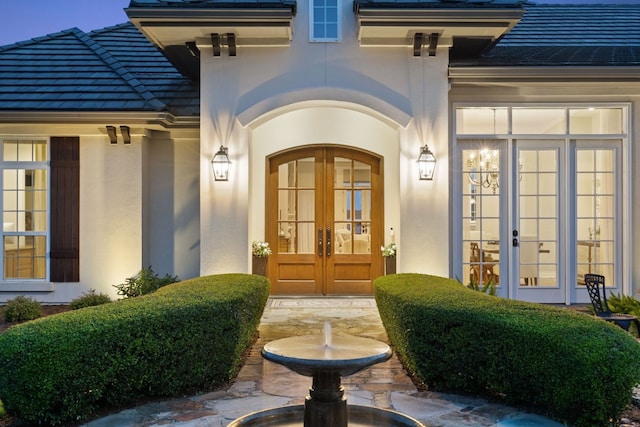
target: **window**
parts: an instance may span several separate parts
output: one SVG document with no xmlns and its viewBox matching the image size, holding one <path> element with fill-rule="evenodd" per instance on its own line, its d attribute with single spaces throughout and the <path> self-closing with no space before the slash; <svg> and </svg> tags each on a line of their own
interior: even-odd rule
<svg viewBox="0 0 640 427">
<path fill-rule="evenodd" d="M 79 282 L 79 137 L 51 137 L 49 141 L 45 139 L 0 139 L 0 186 L 2 193 L 0 204 L 3 216 L 1 269 L 3 282 L 30 281 Z"/>
<path fill-rule="evenodd" d="M 341 36 L 341 13 L 338 0 L 310 0 L 310 41 L 315 42 L 335 42 L 340 40 Z"/>
<path fill-rule="evenodd" d="M 3 280 L 30 279 L 45 279 L 48 225 L 48 187 L 47 140 L 3 140 L 2 145 L 2 157 L 1 161 L 2 173 L 3 251 Z"/>
</svg>

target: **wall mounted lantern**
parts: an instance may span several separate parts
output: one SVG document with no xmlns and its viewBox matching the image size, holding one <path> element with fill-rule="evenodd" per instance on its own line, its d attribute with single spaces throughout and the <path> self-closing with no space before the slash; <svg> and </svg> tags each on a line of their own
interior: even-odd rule
<svg viewBox="0 0 640 427">
<path fill-rule="evenodd" d="M 230 161 L 228 155 L 228 148 L 221 145 L 219 150 L 214 156 L 211 162 L 215 181 L 228 181 Z"/>
<path fill-rule="evenodd" d="M 435 171 L 436 160 L 433 154 L 426 145 L 421 148 L 421 151 L 419 157 L 417 161 L 419 170 L 419 180 L 433 180 L 434 171 Z"/>
</svg>

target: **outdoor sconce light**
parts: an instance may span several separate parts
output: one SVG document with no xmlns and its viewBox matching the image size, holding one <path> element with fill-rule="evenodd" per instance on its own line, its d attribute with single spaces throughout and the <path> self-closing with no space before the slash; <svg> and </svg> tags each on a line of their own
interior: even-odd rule
<svg viewBox="0 0 640 427">
<path fill-rule="evenodd" d="M 230 161 L 228 155 L 228 148 L 221 145 L 219 150 L 214 156 L 211 162 L 215 181 L 228 181 Z"/>
<path fill-rule="evenodd" d="M 127 126 L 120 126 L 121 132 L 123 139 L 124 144 L 131 144 L 131 139 L 130 128 Z"/>
<path fill-rule="evenodd" d="M 117 137 L 116 130 L 115 126 L 106 126 L 106 130 L 110 140 L 111 145 L 112 144 L 117 144 Z"/>
<path fill-rule="evenodd" d="M 419 170 L 419 180 L 433 180 L 434 171 L 435 171 L 436 160 L 433 154 L 426 145 L 421 148 L 421 151 L 419 157 L 417 161 Z"/>
</svg>

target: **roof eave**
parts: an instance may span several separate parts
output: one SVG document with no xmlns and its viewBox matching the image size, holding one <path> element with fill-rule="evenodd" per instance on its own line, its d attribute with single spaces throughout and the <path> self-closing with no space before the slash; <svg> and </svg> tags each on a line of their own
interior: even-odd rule
<svg viewBox="0 0 640 427">
<path fill-rule="evenodd" d="M 358 38 L 361 45 L 366 46 L 385 45 L 390 46 L 394 45 L 409 46 L 413 43 L 413 38 L 416 33 L 437 34 L 441 40 L 451 41 L 455 37 L 485 38 L 493 41 L 498 39 L 511 30 L 520 20 L 524 14 L 524 9 L 515 8 L 499 9 L 495 8 L 491 9 L 441 9 L 410 7 L 394 8 L 380 7 L 359 3 L 355 3 L 354 8 L 358 23 Z"/>
<path fill-rule="evenodd" d="M 517 66 L 510 67 L 505 66 L 449 66 L 449 78 L 452 83 L 462 83 L 521 82 L 589 82 L 604 83 L 627 82 L 640 83 L 640 67 L 636 66 Z"/>
<path fill-rule="evenodd" d="M 281 7 L 276 3 L 259 6 L 255 3 L 250 6 L 236 3 L 234 7 L 224 7 L 200 9 L 172 8 L 129 8 L 125 10 L 132 23 L 156 45 L 163 50 L 170 46 L 183 45 L 187 42 L 192 42 L 204 38 L 210 38 L 213 33 L 225 34 L 230 33 L 235 34 L 237 46 L 260 44 L 260 40 L 264 39 L 267 44 L 273 44 L 276 39 L 283 45 L 288 45 L 292 37 L 292 22 L 296 12 L 295 4 L 281 3 Z"/>
<path fill-rule="evenodd" d="M 82 125 L 101 124 L 115 122 L 124 122 L 135 125 L 157 125 L 163 128 L 186 128 L 199 127 L 200 123 L 200 116 L 179 116 L 166 112 L 141 112 L 131 111 L 103 112 L 97 111 L 93 112 L 71 111 L 40 111 L 0 110 L 0 124 L 6 123 L 13 124 L 67 124 Z"/>
</svg>

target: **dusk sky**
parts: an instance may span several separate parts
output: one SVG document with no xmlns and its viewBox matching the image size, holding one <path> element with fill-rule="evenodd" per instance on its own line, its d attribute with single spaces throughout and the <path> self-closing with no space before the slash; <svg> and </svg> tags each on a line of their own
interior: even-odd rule
<svg viewBox="0 0 640 427">
<path fill-rule="evenodd" d="M 0 46 L 26 40 L 75 27 L 86 32 L 129 21 L 123 9 L 129 5 L 130 0 L 0 0 Z M 640 4 L 640 0 L 534 0 L 539 3 L 581 3 L 586 4 L 625 3 Z"/>
</svg>

